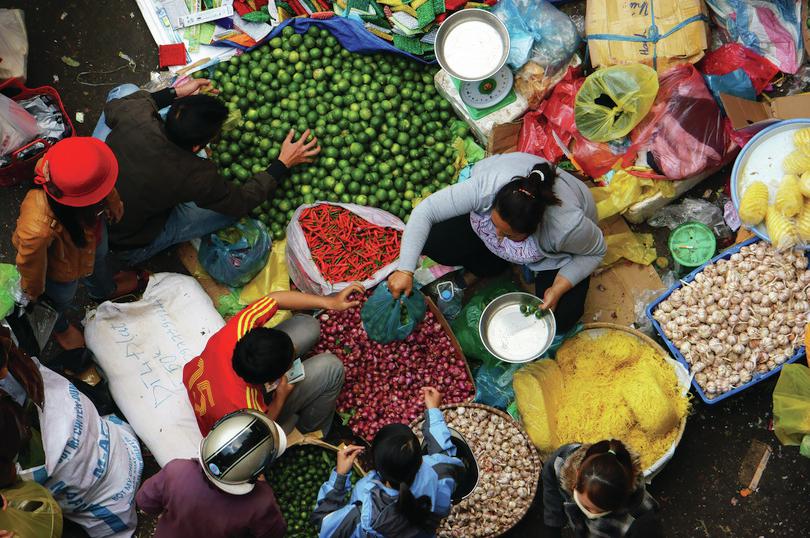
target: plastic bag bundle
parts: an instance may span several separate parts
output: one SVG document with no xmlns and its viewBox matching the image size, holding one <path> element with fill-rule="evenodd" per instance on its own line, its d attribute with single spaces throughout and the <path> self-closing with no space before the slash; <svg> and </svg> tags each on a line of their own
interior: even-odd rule
<svg viewBox="0 0 810 538">
<path fill-rule="evenodd" d="M 420 291 L 416 290 L 409 296 L 402 295 L 398 300 L 393 297 L 386 282 L 382 282 L 368 299 L 361 309 L 361 317 L 364 328 L 370 339 L 380 343 L 388 343 L 398 340 L 403 340 L 412 333 L 418 323 L 423 320 L 426 312 L 426 304 L 424 296 Z"/>
<path fill-rule="evenodd" d="M 802 444 L 803 439 L 810 434 L 810 369 L 800 364 L 788 364 L 783 367 L 778 381 L 773 393 L 773 402 L 774 432 L 782 444 L 789 445 L 797 445 Z M 810 457 L 810 454 L 803 453 L 803 455 Z"/>
<path fill-rule="evenodd" d="M 598 142 L 604 142 L 625 136 L 646 116 L 653 104 L 659 88 L 657 72 L 650 67 L 640 64 L 631 64 L 610 67 L 597 71 L 586 78 L 575 99 L 575 118 L 577 129 L 587 139 Z"/>
<path fill-rule="evenodd" d="M 199 261 L 203 268 L 218 282 L 231 287 L 240 287 L 251 281 L 266 264 L 271 249 L 271 241 L 269 233 L 265 225 L 257 220 L 244 218 L 232 227 L 224 229 L 203 238 L 201 244 L 199 252 Z"/>
</svg>

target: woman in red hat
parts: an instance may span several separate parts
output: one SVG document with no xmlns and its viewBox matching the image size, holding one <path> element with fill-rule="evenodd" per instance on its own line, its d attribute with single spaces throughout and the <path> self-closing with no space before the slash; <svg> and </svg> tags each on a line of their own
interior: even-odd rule
<svg viewBox="0 0 810 538">
<path fill-rule="evenodd" d="M 118 173 L 118 162 L 108 146 L 97 139 L 86 137 L 73 137 L 62 140 L 49 149 L 36 166 L 35 188 L 29 191 L 23 201 L 12 241 L 17 251 L 16 264 L 21 277 L 21 287 L 31 301 L 46 297 L 59 314 L 54 330 L 54 338 L 64 350 L 84 348 L 84 339 L 80 330 L 68 322 L 65 312 L 73 301 L 80 279 L 83 283 L 92 299 L 102 300 L 136 291 L 140 282 L 136 273 L 120 273 L 113 278 L 109 274 L 105 259 L 107 252 L 106 227 L 101 219 L 105 216 L 113 221 L 119 221 L 123 214 L 123 205 L 114 187 Z"/>
</svg>

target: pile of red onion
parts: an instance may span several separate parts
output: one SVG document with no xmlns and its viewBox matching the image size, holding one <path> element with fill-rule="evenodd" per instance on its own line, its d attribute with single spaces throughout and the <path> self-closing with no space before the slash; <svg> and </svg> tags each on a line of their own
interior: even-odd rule
<svg viewBox="0 0 810 538">
<path fill-rule="evenodd" d="M 344 387 L 337 401 L 337 410 L 342 413 L 353 413 L 348 423 L 355 433 L 370 441 L 381 427 L 390 423 L 409 423 L 423 413 L 425 408 L 420 388 L 424 386 L 434 386 L 443 393 L 443 404 L 468 402 L 476 392 L 463 357 L 459 356 L 450 339 L 432 312 L 428 309 L 425 318 L 405 340 L 382 344 L 370 340 L 364 330 L 360 316 L 360 306 L 343 312 L 329 312 L 321 315 L 321 338 L 313 353 L 331 352 L 338 356 L 344 364 L 346 377 Z"/>
</svg>

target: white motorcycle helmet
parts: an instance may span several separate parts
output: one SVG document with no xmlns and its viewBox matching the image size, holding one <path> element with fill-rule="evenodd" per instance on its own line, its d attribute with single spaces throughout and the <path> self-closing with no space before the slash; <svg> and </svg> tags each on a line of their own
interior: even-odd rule
<svg viewBox="0 0 810 538">
<path fill-rule="evenodd" d="M 258 478 L 267 466 L 283 454 L 286 449 L 286 436 L 280 426 L 260 412 L 248 409 L 244 409 L 228 414 L 219 420 L 200 444 L 200 462 L 205 474 L 212 483 L 220 489 L 230 494 L 243 495 L 252 491 Z"/>
</svg>

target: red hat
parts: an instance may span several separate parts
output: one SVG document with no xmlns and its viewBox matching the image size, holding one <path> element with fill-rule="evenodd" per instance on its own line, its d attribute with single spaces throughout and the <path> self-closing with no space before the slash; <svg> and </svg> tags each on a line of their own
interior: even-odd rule
<svg viewBox="0 0 810 538">
<path fill-rule="evenodd" d="M 71 137 L 59 141 L 46 152 L 44 159 L 48 164 L 49 178 L 39 177 L 35 178 L 36 183 L 43 185 L 45 191 L 61 204 L 74 207 L 84 207 L 94 205 L 108 196 L 113 189 L 118 175 L 118 163 L 112 151 L 103 141 L 90 137 Z"/>
</svg>

